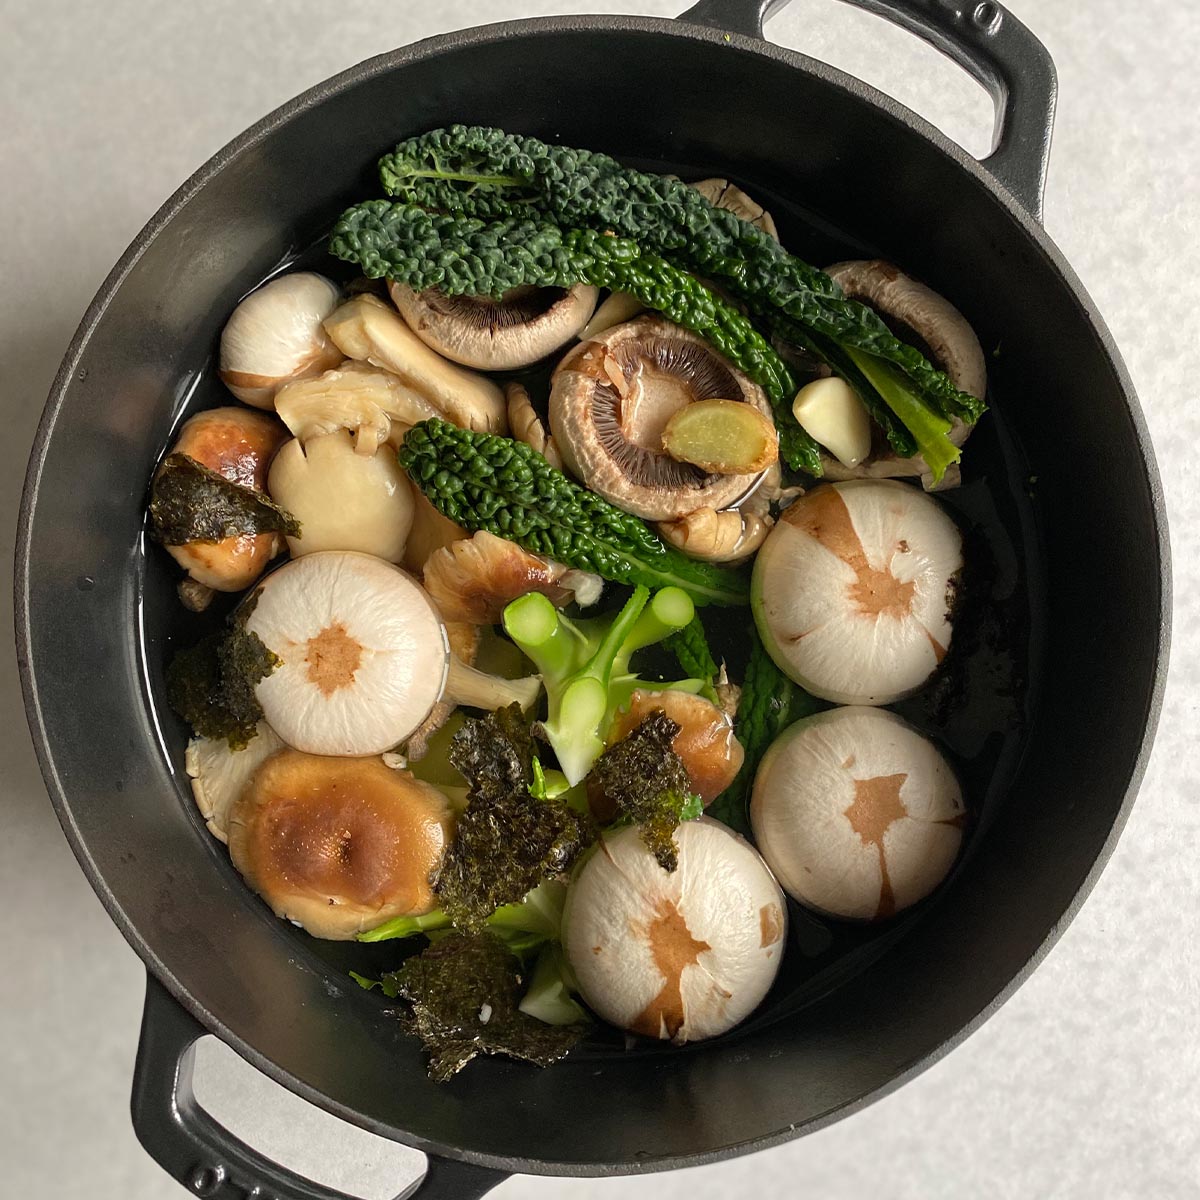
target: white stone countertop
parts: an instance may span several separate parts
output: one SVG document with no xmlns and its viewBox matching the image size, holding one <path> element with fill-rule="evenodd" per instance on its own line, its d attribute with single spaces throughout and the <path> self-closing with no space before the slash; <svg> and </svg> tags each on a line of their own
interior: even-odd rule
<svg viewBox="0 0 1200 1200">
<path fill-rule="evenodd" d="M 1138 388 L 1156 443 L 1171 512 L 1175 562 L 1174 654 L 1167 703 L 1152 763 L 1123 838 L 1091 898 L 1041 967 L 992 1020 L 936 1066 L 883 1101 L 819 1133 L 756 1156 L 676 1174 L 602 1180 L 510 1179 L 494 1193 L 501 1200 L 688 1200 L 744 1195 L 852 1200 L 1200 1198 L 1200 598 L 1197 347 L 1200 336 L 1200 5 L 1172 0 L 1012 0 L 1010 7 L 1043 38 L 1059 67 L 1060 99 L 1045 223 L 1104 313 Z M 526 15 L 594 11 L 674 15 L 686 0 L 443 0 L 439 3 L 284 0 L 275 3 L 0 0 L 0 573 L 10 571 L 15 515 L 28 446 L 59 358 L 93 291 L 147 218 L 192 170 L 261 115 L 310 85 L 380 50 L 454 28 Z M 164 1200 L 183 1194 L 138 1147 L 128 1119 L 128 1097 L 145 973 L 94 897 L 58 829 L 26 737 L 6 608 L 0 646 L 0 895 L 5 969 L 0 974 L 0 1196 Z M 198 1089 L 207 1106 L 244 1137 L 290 1165 L 365 1198 L 394 1196 L 421 1169 L 419 1154 L 345 1127 L 262 1077 L 210 1038 L 201 1046 Z M 913 38 L 831 0 L 798 0 L 768 25 L 770 38 L 845 68 L 898 97 L 977 154 L 989 143 L 991 103 L 965 75 Z"/>
</svg>

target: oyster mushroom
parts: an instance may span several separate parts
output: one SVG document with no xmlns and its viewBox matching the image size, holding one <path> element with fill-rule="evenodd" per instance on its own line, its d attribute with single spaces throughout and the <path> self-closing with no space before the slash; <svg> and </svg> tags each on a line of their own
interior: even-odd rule
<svg viewBox="0 0 1200 1200">
<path fill-rule="evenodd" d="M 471 668 L 449 652 L 446 630 L 427 595 L 409 575 L 382 559 L 356 552 L 322 551 L 294 559 L 272 573 L 262 584 L 245 624 L 282 661 L 254 690 L 267 722 L 289 746 L 314 754 L 353 757 L 377 755 L 405 741 L 419 727 L 440 699 L 488 709 L 515 702 L 527 709 L 537 697 L 541 682 L 535 677 L 514 681 L 499 679 Z"/>
<path fill-rule="evenodd" d="M 265 722 L 259 721 L 255 735 L 244 748 L 232 750 L 226 738 L 195 737 L 189 741 L 185 754 L 185 770 L 191 782 L 194 801 L 210 832 L 221 842 L 227 842 L 229 811 L 259 767 L 276 752 L 284 748 L 284 743 Z"/>
<path fill-rule="evenodd" d="M 399 442 L 404 430 L 424 419 L 445 416 L 442 410 L 390 372 L 360 362 L 349 361 L 317 377 L 289 383 L 280 388 L 275 397 L 276 412 L 293 435 L 302 442 L 343 429 L 353 434 L 355 451 L 365 456 L 373 455 L 387 441 Z"/>
<path fill-rule="evenodd" d="M 958 389 L 983 400 L 986 389 L 986 362 L 978 338 L 962 314 L 945 298 L 884 260 L 851 260 L 834 264 L 825 269 L 847 296 L 873 308 L 902 340 L 919 348 L 929 361 L 946 373 Z M 933 484 L 927 465 L 920 454 L 906 459 L 895 454 L 880 435 L 876 437 L 874 452 L 861 463 L 849 467 L 832 456 L 824 459 L 825 477 L 830 480 L 921 476 L 927 488 Z M 956 446 L 961 446 L 974 428 L 954 417 L 948 436 Z M 953 486 L 960 479 L 957 471 L 949 472 L 939 487 Z"/>
<path fill-rule="evenodd" d="M 220 340 L 219 377 L 240 401 L 269 411 L 278 388 L 288 381 L 316 375 L 340 362 L 344 356 L 324 332 L 322 323 L 339 304 L 340 290 L 329 280 L 312 272 L 295 272 L 275 278 L 250 293 L 236 307 L 224 327 Z"/>
<path fill-rule="evenodd" d="M 457 541 L 471 537 L 466 529 L 444 516 L 425 496 L 418 486 L 411 489 L 414 507 L 412 526 L 406 544 L 401 564 L 409 573 L 421 579 L 425 564 L 436 551 Z"/>
<path fill-rule="evenodd" d="M 574 590 L 566 581 L 569 568 L 534 554 L 511 542 L 485 531 L 478 531 L 469 539 L 457 541 L 431 555 L 423 569 L 424 586 L 445 620 L 487 625 L 497 624 L 507 603 L 529 592 L 542 592 L 559 608 L 573 600 Z M 587 575 L 583 580 L 574 580 L 577 586 L 586 587 Z"/>
<path fill-rule="evenodd" d="M 542 455 L 551 466 L 561 471 L 563 462 L 552 437 L 547 434 L 544 424 L 534 409 L 527 389 L 517 381 L 510 381 L 505 388 L 507 414 L 511 435 L 516 439 L 525 443 Z"/>
<path fill-rule="evenodd" d="M 787 921 L 782 894 L 763 861 L 748 843 L 717 822 L 703 817 L 677 827 L 678 868 L 670 874 L 662 869 L 634 826 L 606 833 L 569 885 L 563 920 L 563 946 L 585 1002 L 602 1018 L 632 1032 L 681 1044 L 725 1033 L 751 1013 L 768 992 L 781 962 Z"/>
<path fill-rule="evenodd" d="M 962 535 L 937 501 L 905 483 L 883 480 L 856 480 L 816 487 L 785 510 L 756 556 L 751 591 L 753 614 L 765 648 L 783 672 L 817 697 L 844 704 L 888 704 L 918 689 L 937 669 L 950 646 L 952 613 L 962 561 Z"/>
<path fill-rule="evenodd" d="M 625 510 L 649 520 L 672 520 L 701 507 L 724 508 L 749 491 L 757 478 L 752 474 L 710 474 L 688 463 L 678 462 L 662 451 L 662 432 L 673 415 L 692 402 L 717 398 L 748 403 L 770 416 L 763 391 L 696 335 L 657 316 L 643 316 L 580 344 L 565 357 L 553 375 L 549 412 L 552 433 L 566 467 L 590 488 Z"/>
<path fill-rule="evenodd" d="M 357 452 L 348 430 L 342 429 L 307 440 L 292 439 L 278 451 L 270 469 L 268 487 L 271 497 L 301 523 L 301 536 L 287 538 L 292 557 L 323 550 L 359 551 L 399 563 L 413 520 L 412 486 L 393 453 L 385 446 L 369 456 Z"/>
<path fill-rule="evenodd" d="M 286 429 L 272 416 L 238 407 L 225 407 L 204 411 L 190 418 L 182 427 L 170 454 L 184 454 L 242 487 L 265 493 L 269 466 L 279 446 L 286 438 Z M 237 592 L 251 586 L 272 559 L 284 549 L 285 543 L 282 533 L 235 534 L 215 542 L 192 542 L 164 547 L 196 583 L 220 592 Z"/>
<path fill-rule="evenodd" d="M 497 300 L 486 296 L 447 295 L 435 289 L 417 292 L 399 281 L 388 284 L 390 297 L 412 330 L 425 344 L 450 361 L 483 370 L 495 371 L 516 369 L 538 362 L 578 336 L 596 308 L 598 288 L 580 282 L 569 288 L 523 286 L 507 292 Z"/>
<path fill-rule="evenodd" d="M 232 862 L 277 915 L 297 923 L 315 937 L 344 941 L 393 917 L 422 915 L 437 906 L 430 882 L 451 834 L 452 814 L 447 800 L 436 788 L 401 770 L 390 769 L 378 758 L 353 759 L 320 757 L 284 748 L 261 765 L 228 812 L 228 840 Z"/>
<path fill-rule="evenodd" d="M 328 316 L 323 326 L 334 343 L 351 359 L 372 364 L 397 376 L 401 382 L 437 409 L 441 416 L 467 429 L 502 434 L 507 430 L 505 402 L 500 388 L 492 381 L 444 359 L 417 337 L 394 308 L 370 294 L 359 294 Z"/>
<path fill-rule="evenodd" d="M 672 748 L 682 761 L 694 791 L 706 806 L 732 783 L 744 760 L 744 749 L 734 734 L 732 720 L 724 711 L 704 697 L 675 690 L 636 689 L 632 693 L 628 704 L 617 712 L 607 738 L 610 746 L 624 738 L 655 710 L 661 710 L 680 727 L 672 743 Z"/>
<path fill-rule="evenodd" d="M 961 790 L 952 770 L 937 749 L 896 715 L 876 708 L 850 707 L 826 711 L 793 724 L 767 749 L 756 774 L 750 809 L 756 844 L 780 883 L 799 903 L 833 916 L 869 920 L 888 917 L 927 896 L 945 877 L 961 849 L 965 813 Z"/>
</svg>

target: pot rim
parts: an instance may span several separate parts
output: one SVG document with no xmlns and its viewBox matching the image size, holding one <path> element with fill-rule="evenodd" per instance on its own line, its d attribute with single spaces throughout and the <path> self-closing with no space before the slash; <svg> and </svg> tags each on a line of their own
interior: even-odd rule
<svg viewBox="0 0 1200 1200">
<path fill-rule="evenodd" d="M 511 1173 L 579 1177 L 638 1174 L 703 1165 L 766 1149 L 822 1128 L 877 1101 L 933 1065 L 975 1031 L 1017 990 L 1057 941 L 1097 882 L 1125 825 L 1146 768 L 1162 706 L 1169 656 L 1171 605 L 1170 544 L 1162 485 L 1146 424 L 1127 369 L 1091 297 L 1041 224 L 982 164 L 918 114 L 868 84 L 835 67 L 766 40 L 664 17 L 574 15 L 532 18 L 482 25 L 430 37 L 366 59 L 295 96 L 233 139 L 196 170 L 147 221 L 104 280 L 82 318 L 54 379 L 32 446 L 19 512 L 14 570 L 14 610 L 19 674 L 30 732 L 47 791 L 71 848 L 106 911 L 146 966 L 186 1011 L 268 1077 L 320 1108 L 356 1126 L 437 1157 Z M 721 1149 L 627 1162 L 559 1162 L 476 1152 L 422 1138 L 375 1120 L 325 1095 L 260 1053 L 190 995 L 126 915 L 91 856 L 76 825 L 50 749 L 30 657 L 32 618 L 29 601 L 32 520 L 49 442 L 84 351 L 119 287 L 158 235 L 217 174 L 280 127 L 350 87 L 421 60 L 465 48 L 530 35 L 597 31 L 662 35 L 676 39 L 726 45 L 803 72 L 880 110 L 919 134 L 995 196 L 1011 218 L 1070 289 L 1121 387 L 1150 495 L 1158 546 L 1160 600 L 1155 674 L 1137 754 L 1130 769 L 1121 806 L 1100 851 L 1078 891 L 1019 970 L 979 1012 L 933 1050 L 905 1065 L 884 1085 L 855 1100 L 835 1106 L 802 1126 L 787 1126 Z"/>
</svg>

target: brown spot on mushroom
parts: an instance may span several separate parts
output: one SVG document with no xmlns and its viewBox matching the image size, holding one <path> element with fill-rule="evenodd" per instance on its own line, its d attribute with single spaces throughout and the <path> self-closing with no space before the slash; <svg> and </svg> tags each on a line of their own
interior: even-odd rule
<svg viewBox="0 0 1200 1200">
<path fill-rule="evenodd" d="M 695 938 L 691 933 L 683 916 L 673 901 L 663 900 L 650 924 L 639 932 L 648 940 L 655 966 L 665 979 L 661 989 L 630 1025 L 630 1030 L 653 1038 L 676 1037 L 684 1025 L 686 1018 L 682 994 L 682 976 L 688 967 L 698 963 L 701 954 L 712 949 L 708 943 Z"/>
<path fill-rule="evenodd" d="M 769 904 L 761 907 L 759 912 L 760 926 L 760 944 L 763 949 L 771 946 L 783 936 L 784 925 L 782 908 L 776 904 Z"/>
<path fill-rule="evenodd" d="M 909 776 L 905 773 L 854 781 L 855 799 L 844 812 L 851 826 L 865 844 L 877 846 L 881 873 L 881 892 L 876 918 L 890 916 L 895 912 L 895 899 L 888 873 L 884 844 L 886 832 L 894 822 L 909 815 L 899 792 Z"/>
<path fill-rule="evenodd" d="M 835 487 L 817 489 L 808 495 L 804 504 L 792 505 L 780 518 L 814 539 L 840 559 L 855 572 L 856 578 L 849 586 L 850 598 L 861 614 L 873 617 L 883 615 L 902 617 L 911 613 L 916 581 L 900 581 L 887 566 L 882 569 L 871 567 L 842 495 Z"/>
<path fill-rule="evenodd" d="M 363 646 L 351 636 L 340 621 L 324 628 L 307 642 L 305 659 L 309 680 L 316 685 L 323 695 L 328 697 L 341 688 L 351 686 L 363 656 Z"/>
</svg>

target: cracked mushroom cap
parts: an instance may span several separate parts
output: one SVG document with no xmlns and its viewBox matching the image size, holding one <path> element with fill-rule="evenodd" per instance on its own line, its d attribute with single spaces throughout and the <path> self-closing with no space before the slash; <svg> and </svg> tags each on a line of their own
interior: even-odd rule
<svg viewBox="0 0 1200 1200">
<path fill-rule="evenodd" d="M 948 874 L 962 844 L 965 813 L 960 787 L 948 763 L 933 745 L 893 713 L 870 707 L 845 707 L 818 714 L 793 724 L 771 745 L 758 768 L 751 801 L 751 820 L 757 846 L 785 890 L 801 904 L 836 917 L 869 920 L 886 918 L 928 896 Z"/>
<path fill-rule="evenodd" d="M 587 1004 L 605 1020 L 637 1034 L 682 1043 L 724 1034 L 750 1014 L 769 991 L 782 959 L 787 917 L 782 892 L 754 847 L 717 821 L 704 818 L 683 823 L 675 832 L 679 867 L 668 874 L 645 846 L 636 826 L 605 833 L 569 886 L 563 920 L 563 946 Z"/>
<path fill-rule="evenodd" d="M 976 334 L 965 318 L 948 300 L 883 259 L 842 261 L 825 269 L 847 296 L 871 306 L 900 339 L 918 348 L 931 363 L 946 373 L 958 389 L 983 400 L 987 388 L 986 361 Z M 856 467 L 847 467 L 830 455 L 824 455 L 825 477 L 830 480 L 919 476 L 928 476 L 929 469 L 922 456 L 898 457 L 879 433 L 871 456 Z M 949 438 L 957 446 L 963 445 L 974 428 L 953 417 Z M 948 479 L 958 480 L 957 470 Z"/>
<path fill-rule="evenodd" d="M 782 671 L 814 695 L 836 703 L 882 705 L 917 691 L 938 668 L 950 646 L 952 611 L 963 561 L 961 533 L 936 500 L 913 486 L 891 480 L 857 480 L 816 487 L 784 510 L 756 557 L 752 579 L 752 608 L 764 646 Z"/>
<path fill-rule="evenodd" d="M 657 316 L 644 316 L 610 329 L 578 346 L 565 357 L 553 375 L 549 414 L 554 440 L 567 468 L 584 484 L 624 510 L 648 520 L 672 520 L 701 507 L 726 508 L 747 493 L 759 477 L 753 474 L 713 474 L 670 457 L 663 451 L 662 432 L 672 416 L 687 405 L 700 400 L 723 399 L 750 403 L 769 417 L 770 410 L 762 390 L 698 336 Z"/>
<path fill-rule="evenodd" d="M 436 906 L 431 880 L 452 831 L 452 815 L 447 799 L 435 788 L 404 771 L 390 769 L 378 758 L 351 759 L 315 756 L 287 748 L 272 756 L 259 768 L 230 809 L 228 819 L 229 850 L 235 866 L 278 916 L 294 921 L 316 937 L 346 941 L 394 916 L 426 914 Z"/>
<path fill-rule="evenodd" d="M 598 288 L 580 283 L 568 288 L 519 287 L 496 299 L 484 296 L 448 295 L 434 288 L 419 292 L 398 281 L 390 281 L 388 290 L 395 305 L 418 338 L 445 358 L 476 369 L 494 371 L 515 369 L 536 363 L 578 336 L 592 315 L 598 299 Z"/>
</svg>

